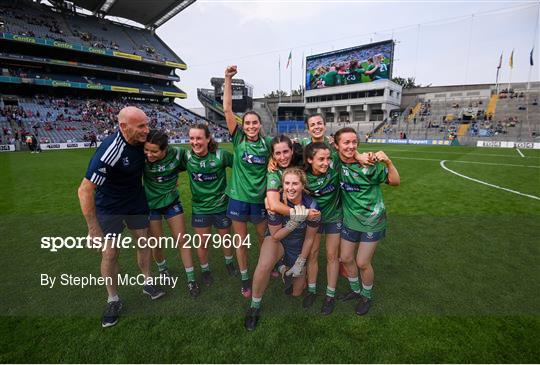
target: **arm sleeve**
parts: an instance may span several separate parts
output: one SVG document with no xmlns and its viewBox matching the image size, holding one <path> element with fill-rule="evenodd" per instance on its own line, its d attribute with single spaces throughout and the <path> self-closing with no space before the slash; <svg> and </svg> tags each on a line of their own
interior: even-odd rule
<svg viewBox="0 0 540 365">
<path fill-rule="evenodd" d="M 388 179 L 388 170 L 385 164 L 383 163 L 378 163 L 376 166 L 376 170 L 374 175 L 372 179 L 373 183 L 379 185 L 377 184 L 387 183 Z"/>
<path fill-rule="evenodd" d="M 235 146 L 239 144 L 245 134 L 244 135 L 243 128 L 239 125 L 238 124 L 233 134 L 232 135 L 232 140 L 233 146 Z"/>
<path fill-rule="evenodd" d="M 268 172 L 267 175 L 267 191 L 279 191 L 282 185 L 281 183 L 281 179 L 278 173 L 276 172 Z"/>
<path fill-rule="evenodd" d="M 103 185 L 106 181 L 110 166 L 101 160 L 103 154 L 99 149 L 91 159 L 86 172 L 85 177 L 93 183 L 98 186 Z"/>
</svg>

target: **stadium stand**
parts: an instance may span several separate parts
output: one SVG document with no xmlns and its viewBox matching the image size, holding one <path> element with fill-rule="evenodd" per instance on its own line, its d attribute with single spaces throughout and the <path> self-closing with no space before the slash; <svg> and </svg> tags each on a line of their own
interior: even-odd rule
<svg viewBox="0 0 540 365">
<path fill-rule="evenodd" d="M 13 76 L 17 77 L 59 81 L 66 81 L 78 83 L 84 83 L 96 85 L 107 85 L 124 87 L 135 88 L 157 92 L 178 92 L 178 90 L 175 86 L 163 85 L 159 85 L 148 82 L 132 81 L 125 81 L 118 78 L 113 79 L 100 77 L 92 75 L 69 74 L 49 73 L 42 72 L 39 70 L 25 69 L 23 68 L 13 69 L 4 69 L 3 74 L 6 76 Z"/>
<path fill-rule="evenodd" d="M 129 1 L 117 0 L 111 7 L 110 2 L 97 0 L 63 1 L 51 2 L 51 6 L 27 0 L 8 1 L 0 0 L 0 22 L 3 26 L 0 41 L 0 58 L 1 62 L 0 127 L 2 131 L 2 143 L 22 142 L 25 134 L 35 134 L 41 143 L 81 142 L 94 137 L 99 141 L 116 128 L 116 116 L 122 107 L 129 105 L 140 107 L 148 116 L 151 127 L 166 131 L 172 139 L 185 140 L 190 126 L 196 123 L 206 123 L 216 138 L 228 138 L 227 130 L 173 102 L 175 97 L 186 98 L 185 94 L 172 83 L 179 80 L 174 69 L 186 69 L 184 62 L 153 31 L 175 14 L 191 4 L 193 0 L 174 0 L 141 4 L 141 11 L 134 11 Z M 143 24 L 145 29 L 105 19 L 106 15 L 118 16 Z M 83 6 L 86 12 L 82 11 L 76 6 Z"/>
<path fill-rule="evenodd" d="M 64 12 L 60 13 L 53 11 L 51 7 L 43 4 L 37 4 L 30 1 L 24 2 L 24 7 L 20 7 L 23 2 L 15 2 L 7 0 L 0 0 L 0 16 L 4 24 L 4 31 L 13 34 L 54 40 L 74 44 L 81 43 L 89 47 L 116 50 L 161 61 L 172 61 L 182 63 L 184 62 L 170 50 L 158 36 L 145 29 L 139 29 L 125 25 L 117 24 L 110 21 L 78 13 L 77 15 Z"/>
<path fill-rule="evenodd" d="M 133 105 L 143 109 L 148 116 L 151 127 L 167 131 L 171 138 L 186 139 L 189 126 L 198 123 L 208 123 L 216 138 L 226 138 L 227 134 L 225 129 L 215 125 L 204 118 L 176 104 L 165 104 L 131 101 L 127 98 L 106 100 L 68 97 L 56 98 L 44 95 L 39 95 L 33 98 L 19 98 L 17 106 L 2 106 L 0 110 L 0 121 L 2 128 L 7 127 L 10 131 L 15 130 L 21 135 L 28 133 L 33 133 L 37 135 L 42 143 L 52 143 L 86 141 L 90 133 L 96 133 L 98 141 L 113 131 L 116 125 L 116 116 L 121 108 L 128 105 Z"/>
<path fill-rule="evenodd" d="M 538 98 L 540 94 L 540 85 L 533 82 L 528 90 L 526 84 L 522 83 L 514 90 L 503 90 L 497 95 L 495 85 L 485 85 L 485 92 L 479 93 L 464 89 L 460 91 L 453 87 L 438 87 L 441 97 L 433 98 L 433 93 L 418 94 L 414 100 L 407 105 L 398 117 L 388 119 L 378 128 L 371 132 L 371 137 L 375 138 L 412 139 L 434 139 L 451 140 L 458 139 L 460 143 L 473 143 L 478 139 L 529 141 L 538 140 L 540 133 L 540 108 L 538 104 Z M 483 94 L 468 97 L 467 94 Z"/>
</svg>

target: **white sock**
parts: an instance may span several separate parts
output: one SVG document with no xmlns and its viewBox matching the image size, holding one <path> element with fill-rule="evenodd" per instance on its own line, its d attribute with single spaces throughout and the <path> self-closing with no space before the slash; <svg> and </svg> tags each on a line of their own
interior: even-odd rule
<svg viewBox="0 0 540 365">
<path fill-rule="evenodd" d="M 116 302 L 114 301 L 119 301 L 119 297 L 117 294 L 113 296 L 108 296 L 108 298 L 107 303 Z"/>
</svg>

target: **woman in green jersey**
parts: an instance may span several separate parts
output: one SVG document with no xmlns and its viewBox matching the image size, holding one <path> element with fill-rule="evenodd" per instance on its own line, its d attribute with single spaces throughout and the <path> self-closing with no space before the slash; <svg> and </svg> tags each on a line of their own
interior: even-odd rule
<svg viewBox="0 0 540 365">
<path fill-rule="evenodd" d="M 183 160 L 186 150 L 168 145 L 168 136 L 162 132 L 154 129 L 148 134 L 144 149 L 147 161 L 145 165 L 143 178 L 145 191 L 150 211 L 150 218 L 148 236 L 158 239 L 163 236 L 162 217 L 167 221 L 173 237 L 178 246 L 187 277 L 189 294 L 193 297 L 199 296 L 200 289 L 195 277 L 191 249 L 184 245 L 186 232 L 182 205 L 179 200 L 179 195 L 177 187 L 178 179 L 178 174 L 181 170 Z M 152 249 L 154 259 L 158 266 L 160 273 L 169 276 L 167 262 L 163 254 L 163 247 L 159 246 Z"/>
<path fill-rule="evenodd" d="M 223 107 L 228 129 L 232 137 L 234 153 L 232 176 L 227 187 L 227 194 L 229 198 L 227 210 L 227 215 L 232 221 L 233 230 L 243 243 L 236 249 L 238 264 L 242 279 L 241 293 L 246 298 L 251 297 L 251 282 L 249 278 L 247 249 L 250 243 L 247 228 L 248 221 L 254 224 L 259 242 L 262 243 L 264 233 L 267 226 L 267 215 L 264 203 L 266 188 L 266 176 L 268 159 L 270 152 L 270 139 L 261 135 L 261 120 L 259 115 L 252 111 L 246 112 L 242 118 L 242 126 L 238 124 L 232 108 L 232 78 L 237 72 L 237 66 L 228 66 L 225 72 L 223 103 Z"/>
<path fill-rule="evenodd" d="M 268 211 L 286 216 L 290 215 L 290 207 L 281 201 L 282 187 L 282 176 L 284 170 L 292 166 L 302 166 L 302 149 L 300 145 L 296 145 L 300 151 L 295 151 L 295 146 L 290 138 L 282 134 L 271 139 L 271 157 L 268 167 L 265 205 Z M 320 212 L 316 210 L 308 209 L 308 219 L 314 219 L 320 216 Z M 272 272 L 272 277 L 279 277 L 277 265 Z"/>
<path fill-rule="evenodd" d="M 333 138 L 331 137 L 325 136 L 326 128 L 326 123 L 325 119 L 323 115 L 319 113 L 310 115 L 305 118 L 305 126 L 308 132 L 309 137 L 305 137 L 300 140 L 301 145 L 304 147 L 313 142 L 324 142 L 331 150 L 334 155 L 335 151 L 333 144 Z"/>
<path fill-rule="evenodd" d="M 377 164 L 367 167 L 362 167 L 357 164 L 354 157 L 357 152 L 358 138 L 355 130 L 346 126 L 335 133 L 336 146 L 341 162 L 339 171 L 343 211 L 343 225 L 341 233 L 340 257 L 346 268 L 348 273 L 351 291 L 344 296 L 344 300 L 355 299 L 359 300 L 355 310 L 358 315 L 366 314 L 369 310 L 372 302 L 372 290 L 374 279 L 374 272 L 371 262 L 378 242 L 385 236 L 386 224 L 386 211 L 380 184 L 385 183 L 392 186 L 399 186 L 401 177 L 392 162 L 382 150 L 372 155 Z M 359 270 L 362 282 L 361 287 L 358 278 Z"/>
<path fill-rule="evenodd" d="M 302 154 L 295 151 L 294 145 L 291 139 L 285 135 L 282 134 L 273 138 L 270 143 L 271 157 L 269 162 L 267 175 L 266 198 L 265 203 L 268 210 L 284 215 L 289 215 L 289 207 L 281 201 L 282 181 L 283 171 L 287 168 L 293 166 L 302 166 Z"/>
<path fill-rule="evenodd" d="M 312 306 L 316 297 L 316 281 L 318 269 L 318 260 L 319 248 L 322 234 L 326 234 L 327 282 L 326 294 L 321 312 L 326 315 L 332 313 L 335 303 L 335 293 L 339 269 L 339 256 L 340 234 L 342 223 L 342 213 L 339 186 L 339 174 L 337 170 L 336 161 L 332 161 L 330 148 L 324 142 L 315 142 L 307 145 L 304 152 L 306 167 L 307 184 L 306 188 L 314 198 L 321 210 L 321 222 L 308 261 L 308 293 L 303 301 L 303 307 L 308 308 Z"/>
<path fill-rule="evenodd" d="M 238 272 L 233 261 L 233 247 L 231 243 L 230 231 L 231 221 L 226 215 L 228 198 L 225 193 L 226 185 L 226 167 L 232 167 L 233 156 L 230 152 L 220 149 L 211 135 L 206 124 L 196 124 L 189 129 L 189 142 L 192 150 L 185 152 L 181 167 L 188 172 L 192 197 L 192 216 L 191 223 L 195 233 L 192 244 L 196 248 L 202 272 L 202 282 L 209 287 L 213 281 L 208 261 L 208 248 L 221 246 L 224 252 L 226 268 L 230 276 L 235 276 Z M 213 225 L 217 229 L 218 235 L 211 235 Z"/>
<path fill-rule="evenodd" d="M 326 293 L 321 312 L 326 315 L 332 314 L 335 304 L 335 293 L 339 270 L 339 257 L 340 235 L 342 227 L 342 213 L 340 187 L 339 170 L 340 161 L 338 156 L 331 153 L 331 147 L 322 142 L 316 142 L 306 145 L 304 152 L 304 157 L 307 179 L 306 188 L 314 198 L 321 210 L 321 223 L 308 259 L 307 266 L 308 293 L 303 301 L 303 307 L 308 308 L 312 306 L 316 298 L 316 283 L 318 271 L 318 262 L 319 250 L 322 234 L 325 234 L 327 266 L 327 284 Z M 372 164 L 369 154 L 356 152 L 353 161 L 361 166 L 368 166 Z"/>
</svg>

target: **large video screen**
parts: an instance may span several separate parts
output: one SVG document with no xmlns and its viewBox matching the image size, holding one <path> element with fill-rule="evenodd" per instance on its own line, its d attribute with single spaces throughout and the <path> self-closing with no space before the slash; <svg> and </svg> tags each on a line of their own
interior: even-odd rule
<svg viewBox="0 0 540 365">
<path fill-rule="evenodd" d="M 394 42 L 391 40 L 359 46 L 307 57 L 306 60 L 306 90 L 310 90 L 354 84 L 371 82 L 383 79 L 390 79 L 392 72 Z"/>
</svg>

